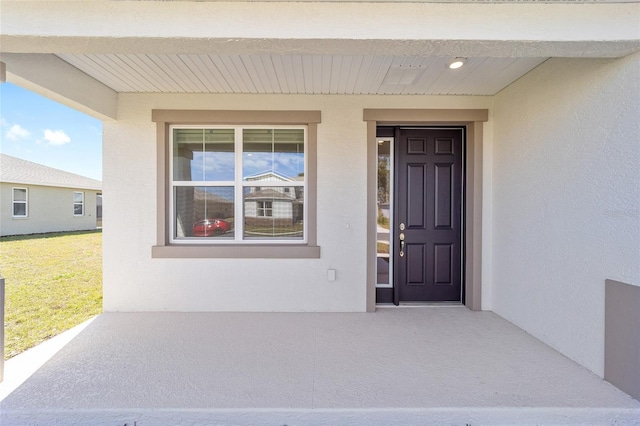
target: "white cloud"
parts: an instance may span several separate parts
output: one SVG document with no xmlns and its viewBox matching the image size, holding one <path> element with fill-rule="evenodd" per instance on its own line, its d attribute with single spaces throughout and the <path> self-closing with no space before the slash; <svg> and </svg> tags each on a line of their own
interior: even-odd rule
<svg viewBox="0 0 640 426">
<path fill-rule="evenodd" d="M 18 141 L 22 139 L 25 139 L 29 137 L 31 133 L 27 130 L 23 128 L 18 124 L 13 124 L 6 133 L 7 140 L 8 139 L 14 141 Z"/>
<path fill-rule="evenodd" d="M 3 118 L 5 117 L 0 117 L 0 126 L 7 126 L 10 124 Z"/>
<path fill-rule="evenodd" d="M 52 130 L 46 129 L 44 132 L 44 139 L 49 145 L 54 146 L 58 146 L 66 144 L 72 141 L 70 138 L 64 131 L 60 130 Z"/>
</svg>

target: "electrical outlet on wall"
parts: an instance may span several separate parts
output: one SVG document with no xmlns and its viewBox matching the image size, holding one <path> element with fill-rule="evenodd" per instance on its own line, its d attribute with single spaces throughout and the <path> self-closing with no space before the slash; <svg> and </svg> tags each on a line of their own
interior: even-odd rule
<svg viewBox="0 0 640 426">
<path fill-rule="evenodd" d="M 327 277 L 329 282 L 335 282 L 336 280 L 336 270 L 334 269 L 328 269 L 328 272 Z"/>
</svg>

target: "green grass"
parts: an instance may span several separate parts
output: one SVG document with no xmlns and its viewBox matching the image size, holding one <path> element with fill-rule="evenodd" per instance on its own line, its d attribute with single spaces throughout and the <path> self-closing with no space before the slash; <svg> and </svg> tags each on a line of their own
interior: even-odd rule
<svg viewBox="0 0 640 426">
<path fill-rule="evenodd" d="M 377 222 L 378 222 L 378 225 L 386 229 L 389 229 L 389 219 L 382 214 L 380 210 L 379 210 Z"/>
<path fill-rule="evenodd" d="M 389 243 L 377 242 L 377 253 L 388 254 L 389 254 Z"/>
<path fill-rule="evenodd" d="M 6 289 L 5 298 L 5 360 L 10 358 L 102 312 L 102 235 L 100 231 L 84 232 L 56 233 L 0 238 L 0 270 L 5 280 Z"/>
</svg>

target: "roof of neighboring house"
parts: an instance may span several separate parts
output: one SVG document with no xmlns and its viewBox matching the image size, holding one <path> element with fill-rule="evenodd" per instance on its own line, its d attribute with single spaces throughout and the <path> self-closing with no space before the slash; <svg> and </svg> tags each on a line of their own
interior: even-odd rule
<svg viewBox="0 0 640 426">
<path fill-rule="evenodd" d="M 244 178 L 248 181 L 267 181 L 271 180 L 280 181 L 292 181 L 293 179 L 288 178 L 281 175 L 277 173 L 271 171 L 268 171 L 260 173 Z"/>
<path fill-rule="evenodd" d="M 199 189 L 195 187 L 193 196 L 194 200 L 205 201 L 212 203 L 223 203 L 230 204 L 234 202 L 232 199 L 228 199 L 212 193 L 205 190 Z"/>
<path fill-rule="evenodd" d="M 102 182 L 94 179 L 42 165 L 4 154 L 0 154 L 0 182 L 4 182 L 27 185 L 34 185 L 71 188 L 102 190 Z"/>
<path fill-rule="evenodd" d="M 267 189 L 262 189 L 258 191 L 252 192 L 245 196 L 245 200 L 284 200 L 291 201 L 295 200 L 295 197 L 277 191 L 270 188 L 265 188 Z"/>
</svg>

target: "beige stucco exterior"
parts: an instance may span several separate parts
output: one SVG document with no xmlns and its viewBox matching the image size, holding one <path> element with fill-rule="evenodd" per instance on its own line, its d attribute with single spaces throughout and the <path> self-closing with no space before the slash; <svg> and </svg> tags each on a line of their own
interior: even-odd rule
<svg viewBox="0 0 640 426">
<path fill-rule="evenodd" d="M 601 375 L 604 367 L 604 282 L 608 277 L 640 287 L 640 79 L 640 53 L 616 60 L 552 59 L 498 94 L 494 100 L 494 139 L 492 161 L 492 258 L 492 309 L 504 317 Z"/>
<path fill-rule="evenodd" d="M 96 190 L 67 188 L 3 182 L 0 185 L 0 209 L 1 213 L 0 228 L 0 236 L 18 235 L 53 232 L 87 230 L 96 229 L 96 206 L 97 194 L 102 192 Z M 13 188 L 26 188 L 28 192 L 28 217 L 13 217 L 13 203 L 12 196 Z M 84 192 L 84 213 L 81 217 L 74 215 L 74 192 Z"/>
<path fill-rule="evenodd" d="M 340 96 L 188 95 L 119 95 L 119 122 L 105 123 L 104 192 L 110 195 L 108 210 L 104 219 L 110 223 L 116 221 L 121 225 L 104 231 L 105 309 L 111 311 L 141 310 L 216 311 L 365 311 L 367 291 L 367 228 L 368 200 L 366 191 L 368 163 L 367 125 L 363 118 L 363 110 L 369 108 L 412 108 L 485 109 L 491 106 L 491 97 Z M 320 248 L 320 259 L 158 259 L 150 256 L 157 239 L 155 221 L 148 220 L 150 214 L 156 217 L 159 207 L 156 196 L 156 126 L 150 119 L 151 109 L 215 109 L 241 110 L 256 105 L 275 110 L 290 110 L 293 106 L 303 111 L 321 111 L 321 121 L 317 126 L 317 244 Z M 133 203 L 141 209 L 133 219 L 126 208 Z M 337 281 L 328 282 L 327 269 L 337 270 Z M 485 134 L 491 135 L 491 122 L 485 123 Z M 132 187 L 132 180 L 141 183 Z"/>
</svg>

